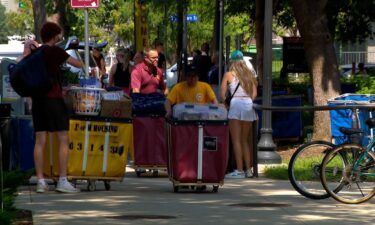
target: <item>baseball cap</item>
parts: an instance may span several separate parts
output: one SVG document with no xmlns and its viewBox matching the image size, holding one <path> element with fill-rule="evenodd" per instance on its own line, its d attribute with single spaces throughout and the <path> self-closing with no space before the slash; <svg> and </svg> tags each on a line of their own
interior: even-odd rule
<svg viewBox="0 0 375 225">
<path fill-rule="evenodd" d="M 235 50 L 235 51 L 231 53 L 230 58 L 230 60 L 234 61 L 243 60 L 243 53 L 239 50 Z"/>
<path fill-rule="evenodd" d="M 187 65 L 186 70 L 186 74 L 187 76 L 194 75 L 198 75 L 198 72 L 195 66 L 191 65 Z"/>
</svg>

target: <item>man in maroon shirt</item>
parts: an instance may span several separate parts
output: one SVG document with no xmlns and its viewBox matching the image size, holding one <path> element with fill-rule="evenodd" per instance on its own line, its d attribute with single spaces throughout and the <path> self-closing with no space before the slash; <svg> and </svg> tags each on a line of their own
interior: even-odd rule
<svg viewBox="0 0 375 225">
<path fill-rule="evenodd" d="M 164 82 L 162 71 L 157 67 L 158 63 L 158 54 L 157 50 L 153 49 L 145 50 L 145 56 L 143 62 L 136 65 L 132 72 L 131 77 L 131 87 L 133 93 L 141 93 L 148 94 L 160 91 L 166 95 L 168 91 Z"/>
</svg>

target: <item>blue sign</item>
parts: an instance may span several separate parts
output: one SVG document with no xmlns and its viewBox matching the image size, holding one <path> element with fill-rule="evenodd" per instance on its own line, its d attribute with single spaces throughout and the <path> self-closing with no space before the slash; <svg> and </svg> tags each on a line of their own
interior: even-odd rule
<svg viewBox="0 0 375 225">
<path fill-rule="evenodd" d="M 187 22 L 197 22 L 198 20 L 198 16 L 194 14 L 188 14 L 187 17 Z M 178 17 L 175 15 L 173 15 L 169 17 L 170 21 L 172 22 L 176 22 L 178 21 Z"/>
</svg>

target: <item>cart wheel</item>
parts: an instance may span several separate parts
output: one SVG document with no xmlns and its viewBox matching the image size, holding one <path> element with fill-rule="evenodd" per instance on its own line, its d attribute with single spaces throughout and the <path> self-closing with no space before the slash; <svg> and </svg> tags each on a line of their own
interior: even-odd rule
<svg viewBox="0 0 375 225">
<path fill-rule="evenodd" d="M 95 191 L 96 190 L 96 186 L 95 181 L 93 181 L 89 180 L 88 183 L 87 190 L 90 191 Z"/>
<path fill-rule="evenodd" d="M 153 177 L 158 177 L 158 170 L 153 170 L 152 173 Z"/>
<path fill-rule="evenodd" d="M 217 193 L 219 188 L 219 186 L 215 185 L 214 184 L 212 192 L 215 193 Z"/>
<path fill-rule="evenodd" d="M 136 170 L 136 174 L 138 178 L 139 177 L 141 176 L 141 172 L 138 170 Z"/>
<path fill-rule="evenodd" d="M 105 190 L 109 191 L 111 187 L 110 184 L 110 182 L 109 181 L 104 181 Z"/>
<path fill-rule="evenodd" d="M 195 185 L 191 185 L 190 188 L 190 189 L 195 190 L 196 188 L 196 186 Z"/>
<path fill-rule="evenodd" d="M 175 185 L 173 187 L 175 193 L 177 193 L 179 189 L 179 186 Z"/>
</svg>

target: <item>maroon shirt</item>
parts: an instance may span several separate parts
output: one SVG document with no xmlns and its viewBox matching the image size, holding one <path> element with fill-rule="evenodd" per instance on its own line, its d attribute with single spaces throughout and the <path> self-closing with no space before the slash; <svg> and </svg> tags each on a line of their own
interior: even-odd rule
<svg viewBox="0 0 375 225">
<path fill-rule="evenodd" d="M 54 84 L 52 89 L 47 95 L 48 98 L 63 98 L 62 91 L 62 73 L 60 67 L 60 66 L 71 56 L 67 53 L 61 48 L 57 46 L 48 46 L 42 50 L 44 50 L 44 59 L 46 62 L 47 68 L 51 76 L 53 76 Z"/>
<path fill-rule="evenodd" d="M 166 87 L 164 81 L 163 75 L 161 70 L 160 69 L 156 67 L 154 71 L 150 71 L 149 67 L 143 62 L 136 65 L 131 74 L 131 87 L 132 89 L 136 88 L 139 89 L 140 93 L 148 94 L 156 92 L 159 88 L 162 91 L 164 91 Z"/>
</svg>

